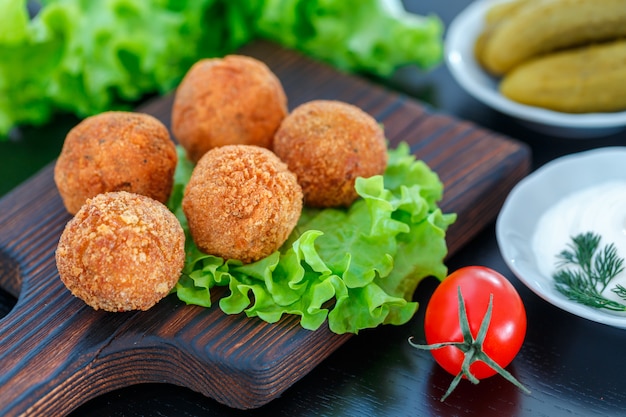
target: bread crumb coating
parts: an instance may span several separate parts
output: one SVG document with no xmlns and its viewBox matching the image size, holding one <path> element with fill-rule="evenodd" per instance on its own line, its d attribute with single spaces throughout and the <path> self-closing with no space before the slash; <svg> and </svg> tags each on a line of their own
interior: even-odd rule
<svg viewBox="0 0 626 417">
<path fill-rule="evenodd" d="M 56 252 L 56 261 L 61 280 L 73 294 L 95 309 L 117 312 L 136 310 L 148 310 L 169 293 L 179 279 L 185 260 L 185 236 L 179 221 L 162 203 L 145 196 L 122 191 L 102 194 L 88 200 L 67 224 L 60 238 Z"/>
<path fill-rule="evenodd" d="M 273 136 L 287 113 L 287 99 L 281 83 L 272 71 L 262 62 L 253 58 L 239 55 L 229 55 L 223 58 L 212 58 L 200 60 L 192 66 L 181 82 L 176 92 L 172 112 L 172 129 L 175 137 L 185 149 L 190 160 L 197 162 L 204 153 L 215 147 L 234 144 L 245 144 L 270 148 Z"/>
<path fill-rule="evenodd" d="M 301 214 L 303 194 L 296 177 L 278 157 L 267 149 L 250 145 L 230 145 L 212 149 L 199 160 L 186 187 L 182 204 L 194 242 L 203 252 L 227 259 L 235 259 L 248 263 L 264 258 L 280 248 L 294 228 Z"/>
<path fill-rule="evenodd" d="M 374 118 L 356 106 L 344 102 L 327 100 L 314 100 L 300 105 L 285 118 L 274 138 L 273 150 L 297 176 L 304 193 L 304 203 L 309 206 L 325 208 L 323 207 L 350 206 L 358 196 L 354 187 L 356 178 L 360 176 L 365 178 L 384 173 L 387 163 L 387 150 L 383 129 Z"/>
<path fill-rule="evenodd" d="M 86 118 L 71 130 L 66 136 L 62 150 L 55 166 L 54 179 L 68 213 L 75 214 L 87 199 L 102 193 L 114 191 L 126 191 L 144 195 L 165 203 L 170 196 L 177 159 L 176 149 L 167 129 L 159 120 L 147 114 L 131 112 L 111 111 Z"/>
</svg>

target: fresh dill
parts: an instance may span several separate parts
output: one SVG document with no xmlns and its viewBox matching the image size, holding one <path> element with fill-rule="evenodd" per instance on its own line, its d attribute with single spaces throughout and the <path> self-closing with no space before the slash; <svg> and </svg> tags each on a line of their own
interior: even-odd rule
<svg viewBox="0 0 626 417">
<path fill-rule="evenodd" d="M 555 282 L 556 289 L 569 299 L 588 306 L 616 311 L 626 311 L 626 305 L 617 301 L 606 298 L 602 293 L 609 285 L 612 279 L 624 270 L 624 260 L 618 256 L 616 246 L 612 243 L 600 248 L 600 235 L 590 232 L 575 236 L 565 250 L 558 254 L 557 271 L 552 275 Z M 612 291 L 626 301 L 626 288 L 618 284 Z"/>
</svg>

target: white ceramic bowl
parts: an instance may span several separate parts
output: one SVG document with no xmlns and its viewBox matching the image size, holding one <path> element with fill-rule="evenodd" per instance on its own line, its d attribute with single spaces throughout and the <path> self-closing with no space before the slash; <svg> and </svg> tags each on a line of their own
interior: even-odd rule
<svg viewBox="0 0 626 417">
<path fill-rule="evenodd" d="M 588 187 L 614 180 L 626 181 L 626 147 L 606 147 L 562 157 L 548 163 L 520 181 L 509 194 L 496 220 L 496 235 L 499 248 L 506 263 L 518 278 L 529 288 L 538 295 L 555 306 L 578 316 L 597 322 L 621 328 L 626 328 L 626 315 L 613 313 L 589 307 L 569 300 L 555 289 L 553 278 L 542 273 L 532 249 L 532 240 L 537 224 L 543 213 L 565 196 Z"/>
<path fill-rule="evenodd" d="M 476 61 L 473 50 L 475 41 L 483 29 L 483 18 L 487 10 L 496 3 L 501 3 L 507 0 L 479 0 L 472 3 L 453 20 L 449 26 L 445 41 L 445 53 L 446 63 L 453 76 L 461 86 L 476 99 L 501 112 L 517 119 L 522 123 L 535 130 L 554 136 L 576 138 L 586 138 L 607 135 L 626 128 L 626 112 L 573 114 L 563 113 L 517 103 L 501 95 L 498 90 L 498 80 L 486 73 Z"/>
</svg>

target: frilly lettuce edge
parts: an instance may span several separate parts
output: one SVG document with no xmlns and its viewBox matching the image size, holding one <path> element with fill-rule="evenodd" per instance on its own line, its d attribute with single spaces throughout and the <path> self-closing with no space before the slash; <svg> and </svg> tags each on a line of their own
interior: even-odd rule
<svg viewBox="0 0 626 417">
<path fill-rule="evenodd" d="M 315 331 L 327 321 L 330 330 L 337 334 L 354 333 L 383 324 L 401 325 L 409 321 L 417 309 L 417 303 L 412 301 L 413 294 L 421 280 L 430 275 L 442 280 L 448 272 L 443 260 L 447 254 L 445 235 L 448 226 L 456 220 L 456 214 L 443 214 L 437 205 L 443 195 L 443 185 L 438 176 L 423 162 L 415 159 L 405 142 L 388 152 L 388 165 L 384 175 L 357 179 L 355 186 L 360 198 L 347 209 L 304 209 L 295 229 L 280 250 L 261 260 L 247 264 L 202 253 L 193 243 L 181 206 L 182 196 L 193 167 L 180 151 L 173 193 L 168 205 L 180 220 L 187 235 L 186 245 L 187 255 L 185 268 L 173 291 L 184 303 L 211 307 L 211 288 L 226 285 L 229 289 L 217 303 L 225 314 L 245 314 L 274 324 L 285 314 L 299 315 L 301 327 Z"/>
</svg>

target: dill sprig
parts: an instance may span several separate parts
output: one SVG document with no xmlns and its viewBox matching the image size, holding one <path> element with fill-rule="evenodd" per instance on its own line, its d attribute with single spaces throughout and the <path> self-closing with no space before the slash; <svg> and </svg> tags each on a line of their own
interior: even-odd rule
<svg viewBox="0 0 626 417">
<path fill-rule="evenodd" d="M 556 257 L 560 260 L 557 264 L 558 270 L 552 275 L 555 282 L 556 289 L 569 299 L 588 306 L 616 311 L 626 311 L 626 305 L 606 298 L 602 293 L 608 286 L 613 278 L 624 270 L 624 260 L 618 256 L 616 247 L 612 243 L 599 249 L 601 239 L 600 235 L 590 232 L 573 236 L 571 244 Z M 612 291 L 626 301 L 626 288 L 618 284 Z"/>
</svg>

